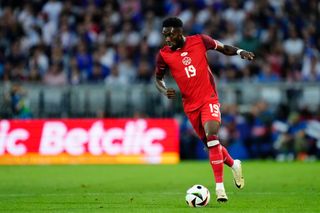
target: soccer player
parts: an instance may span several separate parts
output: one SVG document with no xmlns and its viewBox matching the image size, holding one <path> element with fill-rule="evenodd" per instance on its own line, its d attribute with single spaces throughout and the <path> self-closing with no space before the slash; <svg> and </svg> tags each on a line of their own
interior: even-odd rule
<svg viewBox="0 0 320 213">
<path fill-rule="evenodd" d="M 166 45 L 157 53 L 155 73 L 156 77 L 155 84 L 159 91 L 170 99 L 175 98 L 177 92 L 172 88 L 167 88 L 164 79 L 165 72 L 169 69 L 176 82 L 182 95 L 183 107 L 186 114 L 197 134 L 204 143 L 208 149 L 210 164 L 213 170 L 216 186 L 217 202 L 225 202 L 229 199 L 226 194 L 223 182 L 223 167 L 224 163 L 232 169 L 235 185 L 240 189 L 244 187 L 244 180 L 240 160 L 234 160 L 229 154 L 225 147 L 220 144 L 218 136 L 218 131 L 221 123 L 220 106 L 216 87 L 213 75 L 208 64 L 206 54 L 207 50 L 215 50 L 229 56 L 238 55 L 243 59 L 251 60 L 255 57 L 253 53 L 233 46 L 223 44 L 207 35 L 201 34 L 190 36 L 183 36 L 183 23 L 178 17 L 171 17 L 164 20 L 162 24 L 162 33 L 165 39 Z"/>
</svg>

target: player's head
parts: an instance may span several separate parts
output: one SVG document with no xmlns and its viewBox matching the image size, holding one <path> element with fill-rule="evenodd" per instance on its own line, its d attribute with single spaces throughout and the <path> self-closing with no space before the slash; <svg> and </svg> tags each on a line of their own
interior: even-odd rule
<svg viewBox="0 0 320 213">
<path fill-rule="evenodd" d="M 166 44 L 172 49 L 175 50 L 178 48 L 182 47 L 184 43 L 183 30 L 183 23 L 179 18 L 175 17 L 169 17 L 164 20 L 162 26 L 162 33 L 165 39 Z"/>
</svg>

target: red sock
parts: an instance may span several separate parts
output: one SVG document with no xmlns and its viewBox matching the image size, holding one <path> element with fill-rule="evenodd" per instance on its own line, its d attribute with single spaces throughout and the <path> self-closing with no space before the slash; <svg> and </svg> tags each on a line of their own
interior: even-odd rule
<svg viewBox="0 0 320 213">
<path fill-rule="evenodd" d="M 222 183 L 223 181 L 223 157 L 222 150 L 220 144 L 217 145 L 209 148 L 209 158 L 211 166 L 212 167 L 216 183 Z"/>
<path fill-rule="evenodd" d="M 224 163 L 230 167 L 233 166 L 234 161 L 232 157 L 230 156 L 227 150 L 224 146 L 221 145 L 221 148 L 223 156 Z"/>
</svg>

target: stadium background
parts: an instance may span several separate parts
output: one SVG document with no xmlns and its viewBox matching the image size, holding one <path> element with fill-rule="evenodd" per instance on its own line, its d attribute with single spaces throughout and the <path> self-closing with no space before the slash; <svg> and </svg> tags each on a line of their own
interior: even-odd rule
<svg viewBox="0 0 320 213">
<path fill-rule="evenodd" d="M 208 53 L 209 62 L 216 76 L 222 107 L 222 118 L 223 122 L 220 134 L 221 141 L 227 146 L 233 156 L 243 159 L 310 160 L 316 160 L 320 155 L 320 61 L 319 57 L 320 39 L 320 3 L 315 0 L 264 0 L 260 1 L 246 0 L 241 1 L 233 0 L 176 0 L 155 1 L 123 0 L 104 1 L 100 0 L 64 1 L 52 1 L 35 0 L 29 1 L 11 0 L 0 2 L 0 119 L 62 118 L 175 118 L 179 122 L 181 159 L 204 159 L 206 155 L 182 111 L 180 100 L 168 101 L 157 92 L 152 81 L 155 54 L 162 44 L 161 29 L 161 20 L 168 16 L 178 16 L 185 22 L 185 34 L 205 33 L 223 42 L 254 52 L 257 59 L 253 62 L 242 61 L 238 56 L 227 57 L 213 51 Z M 175 86 L 174 82 L 169 80 L 169 85 Z"/>
</svg>

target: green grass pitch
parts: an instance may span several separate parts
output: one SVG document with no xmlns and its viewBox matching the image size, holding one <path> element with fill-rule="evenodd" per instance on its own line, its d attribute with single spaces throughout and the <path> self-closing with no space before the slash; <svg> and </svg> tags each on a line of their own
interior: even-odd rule
<svg viewBox="0 0 320 213">
<path fill-rule="evenodd" d="M 248 213 L 255 212 L 281 212 L 286 213 L 297 212 L 320 212 L 320 162 L 310 163 L 305 162 L 283 163 L 256 161 L 249 161 L 243 162 L 243 166 L 246 185 L 244 189 L 240 190 L 233 186 L 231 170 L 225 166 L 225 185 L 229 199 L 228 203 L 220 204 L 215 201 L 213 175 L 210 167 L 207 161 L 200 161 L 196 162 L 185 162 L 175 165 L 94 165 L 50 166 L 0 166 L 0 212 L 110 212 L 159 212 L 170 213 L 175 212 L 179 213 L 188 212 L 244 212 Z M 185 202 L 185 191 L 191 186 L 198 183 L 207 186 L 211 193 L 211 200 L 207 207 L 201 208 L 189 208 Z"/>
</svg>

